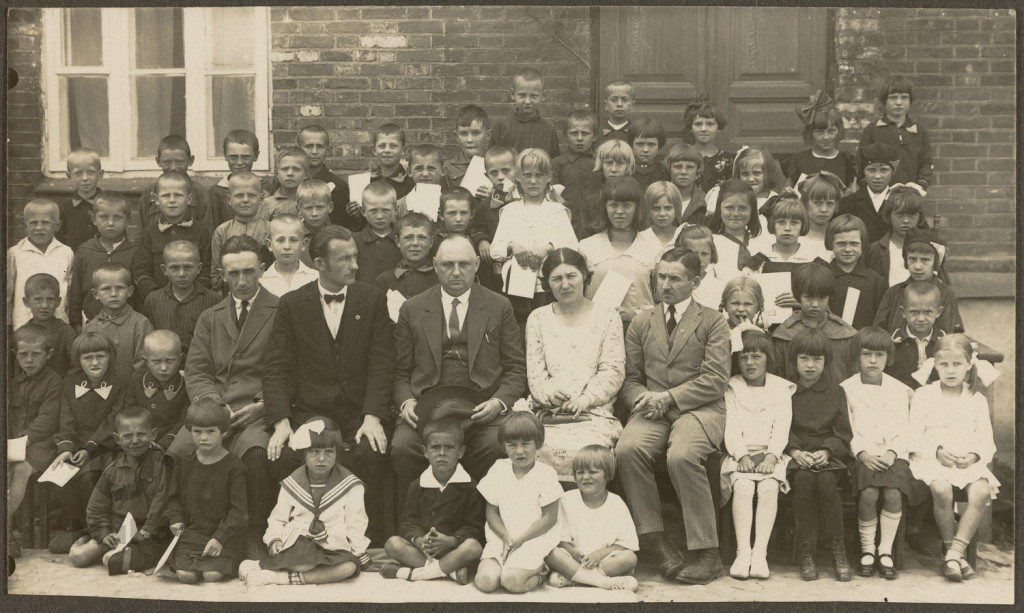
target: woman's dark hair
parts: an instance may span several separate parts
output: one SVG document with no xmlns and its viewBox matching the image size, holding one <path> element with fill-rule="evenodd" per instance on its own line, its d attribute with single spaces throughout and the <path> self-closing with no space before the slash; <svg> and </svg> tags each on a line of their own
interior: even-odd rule
<svg viewBox="0 0 1024 613">
<path fill-rule="evenodd" d="M 551 291 L 549 285 L 548 278 L 553 270 L 560 265 L 565 264 L 575 267 L 582 274 L 585 288 L 589 285 L 593 273 L 589 269 L 586 259 L 583 255 L 572 249 L 563 247 L 556 249 L 548 254 L 541 268 L 541 283 L 544 291 Z"/>
</svg>

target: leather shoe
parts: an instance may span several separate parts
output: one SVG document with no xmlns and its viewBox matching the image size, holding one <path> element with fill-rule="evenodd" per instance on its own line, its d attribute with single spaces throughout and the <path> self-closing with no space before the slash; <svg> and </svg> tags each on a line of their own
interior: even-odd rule
<svg viewBox="0 0 1024 613">
<path fill-rule="evenodd" d="M 673 579 L 687 565 L 683 555 L 672 541 L 662 531 L 640 535 L 641 550 L 647 553 L 653 553 L 659 561 L 659 572 L 664 578 Z"/>
<path fill-rule="evenodd" d="M 676 580 L 686 584 L 703 585 L 708 583 L 721 575 L 724 568 L 717 548 L 696 550 L 694 560 L 676 575 Z"/>
</svg>

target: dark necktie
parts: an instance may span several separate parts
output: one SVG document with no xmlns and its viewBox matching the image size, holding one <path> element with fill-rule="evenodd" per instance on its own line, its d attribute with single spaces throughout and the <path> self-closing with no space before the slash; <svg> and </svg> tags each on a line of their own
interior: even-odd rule
<svg viewBox="0 0 1024 613">
<path fill-rule="evenodd" d="M 337 294 L 324 294 L 324 300 L 327 305 L 329 305 L 333 302 L 343 303 L 346 294 L 342 293 Z"/>
<path fill-rule="evenodd" d="M 241 330 L 247 317 L 249 310 L 249 304 L 250 304 L 248 300 L 241 300 L 241 307 L 240 311 L 238 315 L 237 326 L 239 330 Z"/>
<path fill-rule="evenodd" d="M 676 327 L 677 323 L 675 315 L 675 305 L 670 305 L 668 308 L 668 318 L 666 324 L 667 331 L 667 335 L 670 345 L 672 340 L 674 331 Z"/>
<path fill-rule="evenodd" d="M 459 323 L 459 319 L 457 311 L 457 307 L 461 302 L 456 297 L 452 301 L 451 311 L 448 326 L 449 339 L 454 339 L 459 333 L 460 328 Z"/>
</svg>

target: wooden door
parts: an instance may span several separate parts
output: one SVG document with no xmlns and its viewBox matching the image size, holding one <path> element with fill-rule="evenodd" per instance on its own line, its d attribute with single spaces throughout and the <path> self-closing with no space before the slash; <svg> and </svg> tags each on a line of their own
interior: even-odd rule
<svg viewBox="0 0 1024 613">
<path fill-rule="evenodd" d="M 599 87 L 619 77 L 634 83 L 637 95 L 636 114 L 648 113 L 663 122 L 672 142 L 681 138 L 683 108 L 700 91 L 708 92 L 729 121 L 718 143 L 733 151 L 741 145 L 762 145 L 779 154 L 803 149 L 800 124 L 794 110 L 817 89 L 825 89 L 831 37 L 827 8 L 704 7 L 601 7 L 599 14 Z"/>
</svg>

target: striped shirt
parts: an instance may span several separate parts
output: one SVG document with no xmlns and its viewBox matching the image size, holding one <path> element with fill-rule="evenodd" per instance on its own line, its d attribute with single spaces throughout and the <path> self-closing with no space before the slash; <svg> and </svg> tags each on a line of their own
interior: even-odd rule
<svg viewBox="0 0 1024 613">
<path fill-rule="evenodd" d="M 204 287 L 198 283 L 194 283 L 194 288 L 191 294 L 180 301 L 175 297 L 170 284 L 150 293 L 145 300 L 142 312 L 152 323 L 155 329 L 164 329 L 174 331 L 181 340 L 183 354 L 187 354 L 191 339 L 200 315 L 204 311 L 220 302 L 222 298 L 220 294 Z"/>
</svg>

